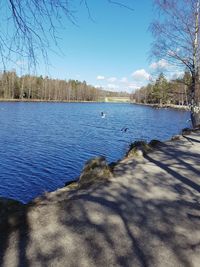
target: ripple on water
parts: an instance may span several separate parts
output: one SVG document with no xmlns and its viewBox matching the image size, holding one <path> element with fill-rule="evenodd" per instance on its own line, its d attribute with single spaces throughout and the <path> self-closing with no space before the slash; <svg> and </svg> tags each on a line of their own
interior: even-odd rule
<svg viewBox="0 0 200 267">
<path fill-rule="evenodd" d="M 102 155 L 106 157 L 109 162 L 117 160 L 122 157 L 127 149 L 130 142 L 135 140 L 142 139 L 148 140 L 153 139 L 165 140 L 178 133 L 182 128 L 186 127 L 189 116 L 188 112 L 171 110 L 156 110 L 149 107 L 139 106 L 127 104 L 105 104 L 97 103 L 91 104 L 69 103 L 0 103 L 0 120 L 1 124 L 0 131 L 0 195 L 17 199 L 24 202 L 27 202 L 46 191 L 50 191 L 62 186 L 68 180 L 76 178 L 79 174 L 84 165 L 85 161 L 97 155 Z M 100 115 L 102 111 L 106 113 L 106 117 L 103 120 Z M 128 128 L 127 133 L 120 130 L 124 127 Z"/>
</svg>

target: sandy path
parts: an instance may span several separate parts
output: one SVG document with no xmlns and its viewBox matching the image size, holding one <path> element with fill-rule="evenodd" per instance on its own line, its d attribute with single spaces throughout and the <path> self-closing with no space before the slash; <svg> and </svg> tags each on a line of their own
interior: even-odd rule
<svg viewBox="0 0 200 267">
<path fill-rule="evenodd" d="M 200 267 L 200 133 L 193 134 L 176 142 L 167 142 L 159 149 L 137 160 L 127 159 L 117 165 L 114 172 L 115 176 L 107 183 L 93 186 L 88 189 L 70 192 L 66 188 L 50 194 L 42 201 L 28 208 L 23 217 L 21 225 L 14 230 L 5 230 L 1 232 L 0 243 L 0 266 L 14 267 L 37 266 L 53 266 L 86 267 L 98 266 L 102 267 L 121 266 L 138 267 L 136 266 L 169 267 L 183 266 L 188 267 Z"/>
</svg>

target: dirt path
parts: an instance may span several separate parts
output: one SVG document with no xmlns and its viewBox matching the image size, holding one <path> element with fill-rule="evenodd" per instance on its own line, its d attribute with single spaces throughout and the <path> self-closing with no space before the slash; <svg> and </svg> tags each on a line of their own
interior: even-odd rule
<svg viewBox="0 0 200 267">
<path fill-rule="evenodd" d="M 65 188 L 49 194 L 45 199 L 27 208 L 21 219 L 21 225 L 15 229 L 5 229 L 1 232 L 0 241 L 0 266 L 14 267 L 37 266 L 48 266 L 90 267 L 95 266 L 106 267 L 116 266 L 145 267 L 149 266 L 156 267 L 200 267 L 200 133 L 194 133 L 176 142 L 168 142 L 162 145 L 158 150 L 136 159 L 125 159 L 115 167 L 114 176 L 108 183 L 92 185 L 89 189 L 70 192 Z"/>
</svg>

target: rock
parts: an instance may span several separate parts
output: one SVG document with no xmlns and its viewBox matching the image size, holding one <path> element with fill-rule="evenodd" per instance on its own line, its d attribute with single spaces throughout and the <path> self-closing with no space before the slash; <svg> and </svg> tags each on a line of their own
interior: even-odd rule
<svg viewBox="0 0 200 267">
<path fill-rule="evenodd" d="M 87 185 L 92 183 L 97 180 L 98 181 L 105 181 L 112 177 L 112 174 L 110 169 L 106 161 L 105 157 L 96 157 L 86 162 L 86 163 L 84 168 L 81 174 L 79 180 L 79 184 L 81 188 L 83 185 Z"/>
<path fill-rule="evenodd" d="M 113 171 L 116 166 L 120 163 L 120 160 L 117 160 L 119 161 L 109 163 L 108 165 L 111 171 Z"/>
<path fill-rule="evenodd" d="M 143 157 L 144 155 L 144 153 L 142 149 L 137 149 L 136 151 L 136 155 L 139 157 Z"/>
<path fill-rule="evenodd" d="M 153 148 L 155 148 L 163 144 L 162 143 L 162 142 L 158 140 L 154 139 L 150 141 L 148 145 Z"/>
<path fill-rule="evenodd" d="M 126 157 L 135 157 L 133 156 L 141 157 L 146 154 L 153 149 L 145 142 L 147 141 L 135 141 L 135 142 L 131 144 L 129 149 L 126 155 Z"/>
<path fill-rule="evenodd" d="M 69 183 L 71 184 L 66 185 L 67 188 L 71 190 L 76 189 L 80 188 L 79 187 L 79 183 L 75 181 L 73 182 Z"/>
<path fill-rule="evenodd" d="M 188 128 L 184 128 L 182 131 L 182 135 L 187 135 L 191 134 L 192 130 L 193 129 Z"/>
<path fill-rule="evenodd" d="M 77 184 L 77 182 L 79 178 L 76 179 L 72 181 L 68 181 L 65 183 L 65 187 L 67 187 L 74 184 Z"/>
<path fill-rule="evenodd" d="M 181 137 L 183 136 L 179 135 L 174 135 L 176 136 L 172 136 L 171 141 L 177 141 L 181 140 Z"/>
<path fill-rule="evenodd" d="M 22 203 L 18 201 L 11 199 L 0 197 L 0 228 L 4 227 L 8 228 L 9 227 L 13 227 L 17 225 L 18 225 L 21 216 L 22 216 L 25 209 L 25 205 Z"/>
</svg>

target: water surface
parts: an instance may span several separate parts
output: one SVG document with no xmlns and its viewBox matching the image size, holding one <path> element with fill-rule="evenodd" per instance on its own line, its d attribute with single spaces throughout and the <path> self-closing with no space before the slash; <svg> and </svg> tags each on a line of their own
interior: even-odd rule
<svg viewBox="0 0 200 267">
<path fill-rule="evenodd" d="M 115 161 L 121 158 L 127 149 L 130 142 L 139 139 L 143 139 L 148 141 L 152 139 L 167 140 L 173 135 L 179 133 L 182 128 L 188 126 L 189 113 L 184 111 L 178 111 L 170 109 L 154 109 L 150 107 L 128 104 L 89 103 L 0 103 L 0 196 L 8 197 L 27 202 L 46 191 L 51 191 L 63 186 L 66 181 L 76 178 L 84 165 L 85 161 L 94 156 L 101 155 L 105 156 L 109 162 Z M 106 117 L 102 118 L 100 114 L 102 111 L 106 113 Z M 125 127 L 128 128 L 126 132 L 120 130 Z"/>
</svg>

